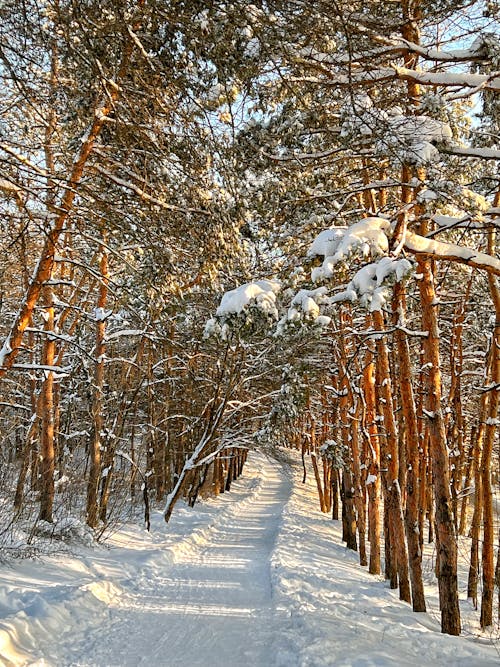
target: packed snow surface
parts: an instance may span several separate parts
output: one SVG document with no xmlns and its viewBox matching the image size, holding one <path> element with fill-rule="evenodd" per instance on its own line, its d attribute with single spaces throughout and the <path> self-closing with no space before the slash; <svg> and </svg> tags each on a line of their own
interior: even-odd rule
<svg viewBox="0 0 500 667">
<path fill-rule="evenodd" d="M 499 654 L 492 640 L 474 638 L 470 631 L 460 638 L 440 635 L 434 586 L 427 589 L 431 613 L 414 614 L 381 577 L 373 577 L 358 565 L 357 554 L 342 546 L 339 524 L 319 512 L 312 474 L 302 486 L 301 471 L 255 453 L 250 458 L 242 478 L 232 485 L 231 492 L 197 505 L 193 510 L 180 506 L 167 526 L 160 512 L 155 513 L 151 534 L 134 524 L 116 531 L 108 548 L 79 548 L 42 560 L 13 562 L 0 568 L 0 664 L 5 666 L 82 667 L 172 666 L 317 667 L 351 667 L 426 665 L 454 667 L 499 665 Z M 467 600 L 461 600 L 464 617 L 470 609 Z"/>
</svg>

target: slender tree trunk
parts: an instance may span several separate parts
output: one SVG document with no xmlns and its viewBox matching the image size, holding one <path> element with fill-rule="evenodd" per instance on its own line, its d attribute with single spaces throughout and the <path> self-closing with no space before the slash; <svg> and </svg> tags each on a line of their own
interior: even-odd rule
<svg viewBox="0 0 500 667">
<path fill-rule="evenodd" d="M 483 588 L 482 592 L 480 622 L 482 629 L 491 626 L 493 622 L 493 605 L 495 576 L 494 553 L 494 540 L 493 493 L 491 477 L 491 469 L 493 449 L 498 421 L 498 411 L 500 394 L 500 292 L 495 277 L 488 275 L 489 286 L 496 313 L 494 331 L 492 336 L 490 352 L 491 358 L 491 385 L 493 389 L 489 391 L 489 397 L 483 449 L 483 455 L 481 461 L 481 468 L 483 499 L 483 545 L 482 554 Z M 494 256 L 496 248 L 494 230 L 489 230 L 488 252 Z M 500 204 L 500 196 L 497 195 L 495 205 Z"/>
<path fill-rule="evenodd" d="M 55 462 L 54 437 L 54 371 L 46 370 L 41 392 L 41 435 L 40 462 L 40 508 L 39 519 L 49 522 L 53 522 L 53 508 L 55 488 L 54 484 Z M 53 367 L 55 358 L 55 339 L 50 335 L 54 333 L 55 319 L 52 289 L 46 285 L 44 292 L 45 310 L 44 315 L 45 323 L 44 327 L 45 337 L 42 363 L 48 367 Z"/>
<path fill-rule="evenodd" d="M 87 488 L 87 524 L 94 529 L 97 525 L 99 512 L 98 503 L 98 492 L 101 470 L 101 452 L 102 434 L 104 425 L 103 414 L 103 396 L 106 348 L 105 338 L 106 332 L 106 312 L 109 278 L 108 255 L 105 243 L 107 238 L 103 235 L 103 243 L 100 247 L 100 281 L 96 313 L 95 356 L 92 414 L 93 423 L 92 436 L 89 446 L 89 476 Z"/>
<path fill-rule="evenodd" d="M 500 528 L 498 534 L 497 558 L 496 562 L 495 573 L 495 583 L 497 590 L 498 599 L 497 604 L 497 622 L 500 626 Z"/>
<path fill-rule="evenodd" d="M 54 390 L 54 372 L 46 369 L 40 395 L 40 511 L 39 518 L 49 522 L 53 522 L 53 507 L 55 488 L 55 413 Z M 44 303 L 44 329 L 45 335 L 43 347 L 42 363 L 48 367 L 54 366 L 56 354 L 55 341 L 51 334 L 55 333 L 55 313 L 53 289 L 48 285 L 53 273 L 53 263 L 41 282 L 37 286 L 38 296 L 42 296 Z M 52 99 L 44 140 L 44 154 L 48 170 L 46 203 L 49 207 L 53 202 L 55 197 L 53 176 L 55 169 L 54 158 L 51 143 L 57 120 L 54 103 Z M 51 46 L 50 88 L 52 98 L 57 84 L 57 54 L 55 40 Z M 21 307 L 21 312 L 29 303 L 29 294 L 34 284 L 32 280 L 27 287 L 27 295 Z M 17 352 L 11 341 L 16 339 L 16 333 L 15 329 L 10 335 L 9 346 L 12 350 L 10 357 Z M 34 308 L 24 314 L 26 323 L 32 320 Z M 10 362 L 9 356 L 6 358 L 7 366 Z M 0 376 L 2 370 L 0 360 Z"/>
<path fill-rule="evenodd" d="M 359 442 L 359 427 L 362 409 L 361 401 L 357 397 L 354 412 L 350 414 L 352 420 L 351 433 L 352 464 L 353 470 L 353 478 L 355 498 L 354 499 L 357 516 L 357 522 L 359 542 L 359 551 L 360 565 L 364 566 L 368 565 L 368 561 L 366 549 L 366 521 L 365 496 L 361 471 L 361 458 Z"/>
<path fill-rule="evenodd" d="M 474 509 L 472 519 L 470 532 L 471 544 L 471 549 L 469 567 L 467 596 L 473 603 L 476 609 L 478 598 L 479 564 L 479 546 L 481 525 L 482 507 L 482 500 L 481 477 L 479 462 L 482 450 L 483 429 L 479 428 L 477 432 L 477 439 L 475 443 L 474 450 L 477 460 L 475 467 L 475 472 Z"/>
<path fill-rule="evenodd" d="M 476 435 L 477 427 L 473 426 L 471 429 L 470 438 L 465 465 L 465 477 L 462 489 L 462 494 L 463 494 L 460 512 L 459 531 L 459 535 L 464 535 L 466 531 L 468 506 L 470 492 L 471 482 L 474 472 L 475 461 L 474 458 L 474 444 L 476 440 Z"/>
<path fill-rule="evenodd" d="M 334 468 L 332 475 L 332 520 L 339 520 L 339 470 Z"/>
<path fill-rule="evenodd" d="M 419 481 L 420 465 L 419 436 L 416 409 L 412 382 L 411 361 L 407 335 L 399 328 L 395 333 L 399 364 L 399 385 L 402 410 L 405 426 L 405 436 L 407 456 L 406 497 L 406 508 L 405 519 L 408 544 L 410 574 L 413 610 L 417 612 L 425 612 L 426 608 L 422 572 L 422 553 L 419 535 L 419 517 L 420 513 L 419 502 Z M 393 312 L 395 323 L 405 326 L 406 322 L 405 311 L 406 311 L 404 287 L 403 283 L 397 283 L 394 288 Z"/>
<path fill-rule="evenodd" d="M 400 592 L 400 599 L 411 602 L 410 586 L 408 572 L 408 556 L 404 523 L 401 492 L 399 484 L 399 446 L 393 408 L 393 401 L 387 345 L 383 336 L 377 336 L 377 363 L 379 364 L 382 381 L 379 390 L 381 394 L 387 447 L 388 462 L 387 488 L 389 505 L 389 519 L 394 543 L 392 545 L 396 560 Z M 384 319 L 381 311 L 374 311 L 373 315 L 374 329 L 382 334 L 385 330 Z"/>
<path fill-rule="evenodd" d="M 346 542 L 347 548 L 357 551 L 356 521 L 355 500 L 355 483 L 353 478 L 352 465 L 353 451 L 350 447 L 349 456 L 349 460 L 345 462 L 343 469 L 343 504 L 344 510 L 343 514 Z M 342 336 L 339 344 L 341 367 L 339 384 L 340 388 L 339 413 L 341 421 L 342 442 L 347 445 L 352 442 L 349 414 L 352 393 L 347 370 L 347 351 L 345 345 L 345 337 Z M 344 323 L 349 316 L 344 310 L 341 314 L 341 328 L 344 329 Z"/>
<path fill-rule="evenodd" d="M 376 419 L 375 365 L 373 359 L 373 344 L 369 341 L 365 357 L 365 363 L 363 371 L 363 380 L 362 385 L 365 403 L 365 427 L 368 434 L 369 457 L 367 478 L 366 482 L 368 497 L 368 516 L 369 526 L 368 530 L 370 546 L 369 569 L 370 574 L 381 574 L 381 557 L 380 553 L 381 545 L 380 501 L 381 493 L 380 460 L 380 447 Z"/>
<path fill-rule="evenodd" d="M 311 452 L 311 460 L 316 481 L 319 500 L 320 508 L 321 512 L 327 513 L 327 510 L 324 496 L 324 492 L 317 462 L 316 455 L 315 453 Z"/>
<path fill-rule="evenodd" d="M 470 296 L 473 280 L 472 274 L 465 293 L 455 313 L 450 344 L 450 369 L 451 379 L 448 400 L 449 409 L 445 417 L 445 422 L 447 433 L 447 440 L 450 451 L 450 458 L 454 459 L 451 473 L 451 486 L 453 505 L 453 510 L 456 528 L 459 533 L 459 494 L 461 490 L 463 477 L 463 468 L 465 459 L 464 444 L 464 433 L 465 429 L 462 408 L 461 381 L 463 366 L 463 351 L 462 346 L 464 321 L 465 321 L 467 303 Z"/>
<path fill-rule="evenodd" d="M 453 635 L 460 635 L 460 613 L 458 597 L 457 554 L 457 543 L 451 503 L 450 482 L 447 447 L 441 403 L 441 379 L 439 345 L 439 331 L 435 306 L 436 298 L 431 261 L 418 258 L 418 270 L 422 277 L 419 283 L 422 313 L 422 321 L 423 329 L 428 332 L 428 336 L 424 341 L 425 359 L 428 366 L 426 372 L 426 405 L 430 438 L 430 457 L 433 465 L 435 512 L 439 566 L 438 579 L 441 615 L 441 631 Z"/>
</svg>

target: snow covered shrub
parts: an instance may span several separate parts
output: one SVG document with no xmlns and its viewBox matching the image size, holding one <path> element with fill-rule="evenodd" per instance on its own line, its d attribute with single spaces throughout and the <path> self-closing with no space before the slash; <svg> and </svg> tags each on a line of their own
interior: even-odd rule
<svg viewBox="0 0 500 667">
<path fill-rule="evenodd" d="M 35 531 L 36 535 L 51 540 L 57 540 L 69 545 L 79 545 L 90 546 L 95 542 L 93 531 L 81 521 L 74 517 L 67 517 L 53 523 L 52 524 L 45 521 L 40 521 L 36 523 Z"/>
</svg>

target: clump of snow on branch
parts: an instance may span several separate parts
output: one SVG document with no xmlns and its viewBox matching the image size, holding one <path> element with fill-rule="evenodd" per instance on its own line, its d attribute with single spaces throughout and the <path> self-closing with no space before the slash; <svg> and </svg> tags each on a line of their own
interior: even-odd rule
<svg viewBox="0 0 500 667">
<path fill-rule="evenodd" d="M 435 144 L 449 143 L 452 138 L 452 132 L 449 125 L 439 120 L 426 116 L 406 116 L 396 113 L 389 121 L 390 132 L 378 140 L 379 148 L 387 151 L 402 148 L 399 156 L 402 160 L 419 165 L 436 161 L 439 157 L 439 152 Z"/>
<path fill-rule="evenodd" d="M 205 336 L 220 334 L 223 339 L 227 337 L 229 323 L 245 315 L 247 324 L 253 313 L 262 316 L 268 320 L 278 320 L 277 296 L 281 289 L 281 282 L 274 280 L 265 279 L 247 283 L 225 293 L 222 298 L 219 306 L 216 311 L 216 316 L 208 321 L 205 328 Z"/>
<path fill-rule="evenodd" d="M 327 287 L 321 287 L 313 290 L 301 289 L 293 298 L 289 309 L 284 319 L 288 322 L 295 322 L 304 321 L 321 326 L 327 326 L 332 319 L 327 316 L 320 314 L 320 307 L 328 302 L 327 291 Z"/>
<path fill-rule="evenodd" d="M 5 360 L 8 355 L 12 352 L 12 348 L 10 344 L 10 336 L 8 336 L 0 350 L 0 367 L 3 366 Z"/>
<path fill-rule="evenodd" d="M 94 318 L 96 322 L 100 321 L 104 321 L 106 320 L 112 315 L 113 311 L 104 309 L 105 308 L 98 307 L 93 310 L 93 312 Z"/>
<path fill-rule="evenodd" d="M 316 237 L 308 251 L 308 256 L 321 256 L 325 257 L 334 255 L 338 247 L 339 243 L 342 239 L 346 231 L 347 227 L 333 227 L 322 231 L 322 232 Z"/>
<path fill-rule="evenodd" d="M 281 282 L 270 280 L 260 280 L 242 285 L 224 294 L 219 307 L 217 308 L 216 315 L 222 317 L 231 314 L 238 314 L 251 305 L 255 306 L 264 313 L 277 319 L 278 313 L 276 306 L 276 296 L 279 292 L 281 288 Z"/>
<path fill-rule="evenodd" d="M 357 302 L 372 312 L 383 308 L 390 297 L 390 287 L 408 276 L 413 266 L 409 260 L 402 258 L 400 259 L 388 256 L 391 227 L 389 220 L 377 217 L 369 217 L 347 228 L 343 227 L 332 228 L 322 231 L 314 240 L 308 252 L 309 257 L 324 257 L 322 266 L 312 269 L 311 276 L 313 281 L 330 279 L 339 265 L 345 265 L 349 260 L 354 258 L 375 260 L 362 267 L 357 271 L 343 291 L 328 299 L 323 287 L 311 292 L 302 289 L 296 296 L 288 315 L 288 319 L 292 320 L 301 316 L 293 311 L 295 302 L 300 302 L 314 294 L 318 293 L 322 299 L 321 303 L 331 305 L 344 301 Z M 307 307 L 311 307 L 306 300 Z"/>
<path fill-rule="evenodd" d="M 436 145 L 450 143 L 452 139 L 452 131 L 449 124 L 426 115 L 412 116 L 405 115 L 400 107 L 395 107 L 388 111 L 376 108 L 370 98 L 366 95 L 360 95 L 355 99 L 353 104 L 344 109 L 343 120 L 341 127 L 341 136 L 347 141 L 354 137 L 359 141 L 360 137 L 365 137 L 366 144 L 372 144 L 378 154 L 385 157 L 391 154 L 398 163 L 409 163 L 421 165 L 436 161 L 439 157 L 439 151 Z"/>
<path fill-rule="evenodd" d="M 391 257 L 383 257 L 377 262 L 368 264 L 357 271 L 345 290 L 329 299 L 331 304 L 347 301 L 355 302 L 357 301 L 371 312 L 382 310 L 391 296 L 391 285 L 404 279 L 411 273 L 413 266 L 411 262 L 404 258 L 400 259 L 395 259 Z"/>
<path fill-rule="evenodd" d="M 331 228 L 320 233 L 313 242 L 308 252 L 308 256 L 322 256 L 324 260 L 321 267 L 317 267 L 312 270 L 311 277 L 314 282 L 331 278 L 337 265 L 341 262 L 346 262 L 354 255 L 373 259 L 386 255 L 389 249 L 387 234 L 390 230 L 390 224 L 388 220 L 377 217 L 369 217 L 347 228 Z"/>
</svg>

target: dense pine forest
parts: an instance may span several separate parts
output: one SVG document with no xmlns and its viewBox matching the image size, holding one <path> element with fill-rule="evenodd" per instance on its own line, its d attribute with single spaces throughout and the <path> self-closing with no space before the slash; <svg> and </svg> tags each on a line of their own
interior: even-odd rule
<svg viewBox="0 0 500 667">
<path fill-rule="evenodd" d="M 193 507 L 198 498 L 226 493 L 242 474 L 249 449 L 273 453 L 292 447 L 302 460 L 304 475 L 315 479 L 320 510 L 342 522 L 343 540 L 372 575 L 383 575 L 416 612 L 426 611 L 421 555 L 426 544 L 435 544 L 442 633 L 460 635 L 459 590 L 467 589 L 483 629 L 499 624 L 500 548 L 499 494 L 500 266 L 496 236 L 500 214 L 500 37 L 498 1 L 428 0 L 340 0 L 247 2 L 160 0 L 5 0 L 0 8 L 0 558 L 37 554 L 43 541 L 81 532 L 103 540 L 123 521 L 160 506 L 168 523 L 182 499 Z M 468 580 L 460 580 L 457 565 L 459 547 L 467 550 Z"/>
</svg>

